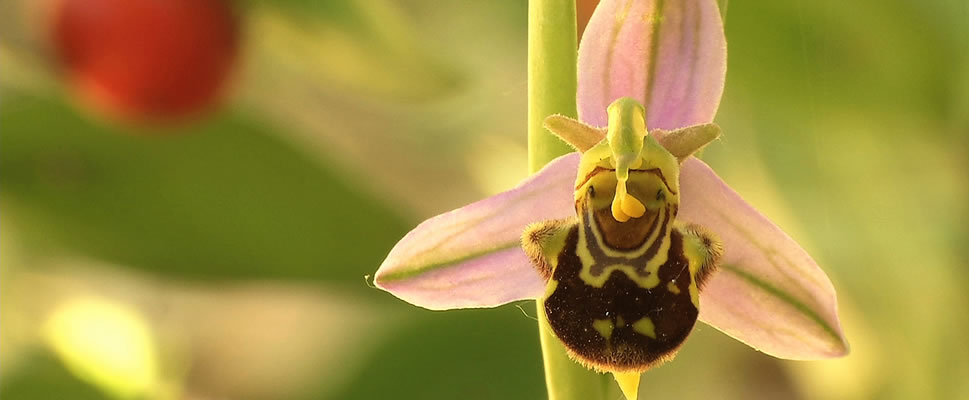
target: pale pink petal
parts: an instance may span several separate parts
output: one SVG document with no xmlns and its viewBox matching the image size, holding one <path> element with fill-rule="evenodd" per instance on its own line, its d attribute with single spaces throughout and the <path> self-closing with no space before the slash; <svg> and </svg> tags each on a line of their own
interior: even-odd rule
<svg viewBox="0 0 969 400">
<path fill-rule="evenodd" d="M 779 228 L 748 204 L 728 186 L 702 161 L 691 157 L 681 166 L 681 205 L 678 217 L 685 221 L 699 224 L 718 234 L 723 242 L 725 253 L 720 269 L 714 274 L 701 293 L 700 320 L 769 355 L 789 359 L 818 359 L 835 357 L 847 354 L 848 348 L 838 317 L 835 291 L 829 279 L 807 252 Z"/>
<path fill-rule="evenodd" d="M 573 189 L 579 158 L 579 153 L 573 153 L 554 160 L 539 172 L 511 190 L 427 220 L 406 235 L 392 250 L 377 272 L 374 280 L 377 286 L 414 305 L 435 310 L 465 308 L 493 307 L 517 300 L 538 298 L 543 292 L 545 284 L 520 247 L 520 237 L 525 227 L 531 223 L 544 220 L 565 218 L 574 215 Z"/>
<path fill-rule="evenodd" d="M 716 112 L 722 94 L 726 69 L 726 43 L 717 2 L 709 0 L 681 0 L 671 1 L 641 0 L 603 0 L 594 13 L 580 43 L 578 58 L 578 109 L 580 120 L 591 125 L 603 127 L 607 124 L 606 107 L 619 97 L 632 97 L 646 106 L 648 129 L 671 129 L 711 122 Z"/>
</svg>

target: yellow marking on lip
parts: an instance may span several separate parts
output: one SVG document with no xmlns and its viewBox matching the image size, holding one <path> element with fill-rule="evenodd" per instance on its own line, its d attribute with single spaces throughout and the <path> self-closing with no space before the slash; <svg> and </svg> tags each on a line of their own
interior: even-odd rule
<svg viewBox="0 0 969 400">
<path fill-rule="evenodd" d="M 632 326 L 634 331 L 643 335 L 651 338 L 656 339 L 655 331 L 655 327 L 652 321 L 649 317 L 645 317 L 635 322 Z"/>
<path fill-rule="evenodd" d="M 620 271 L 625 274 L 640 287 L 646 289 L 652 289 L 659 285 L 660 281 L 658 274 L 648 269 L 645 276 L 640 274 L 634 266 L 623 264 L 615 264 L 605 267 L 600 275 L 594 277 L 591 273 L 591 266 L 587 268 L 584 265 L 578 276 L 584 283 L 597 288 L 603 287 L 613 272 Z"/>
<path fill-rule="evenodd" d="M 550 279 L 547 284 L 545 289 L 544 298 L 547 298 L 551 296 L 557 288 L 557 287 L 559 283 L 558 281 L 554 279 Z"/>
<path fill-rule="evenodd" d="M 690 286 L 689 287 L 689 292 L 691 297 L 691 301 L 698 310 L 699 308 L 699 292 L 697 286 L 694 282 L 691 282 Z"/>
<path fill-rule="evenodd" d="M 613 331 L 615 327 L 614 323 L 608 319 L 599 319 L 593 321 L 593 327 L 602 337 L 608 341 L 611 337 Z"/>
<path fill-rule="evenodd" d="M 632 250 L 620 250 L 614 249 L 606 245 L 604 235 L 595 219 L 594 212 L 591 208 L 585 207 L 579 216 L 580 226 L 587 224 L 592 224 L 592 241 L 602 252 L 611 257 L 620 257 L 628 259 L 633 259 L 642 256 L 654 244 L 655 240 L 664 240 L 668 242 L 668 235 L 671 230 L 654 229 L 650 235 L 639 248 Z M 580 237 L 580 243 L 589 243 L 589 240 L 584 229 L 579 229 Z M 655 218 L 664 218 L 665 210 L 659 209 Z M 668 250 L 668 244 L 661 244 Z M 667 221 L 667 225 L 673 222 Z M 661 253 L 667 250 L 661 249 Z M 665 239 L 661 236 L 666 235 Z"/>
<path fill-rule="evenodd" d="M 671 243 L 668 229 L 663 237 L 659 237 L 665 233 L 660 229 L 656 229 L 650 237 L 641 248 L 632 252 L 617 252 L 604 245 L 604 240 L 597 224 L 593 223 L 591 240 L 586 234 L 586 229 L 579 229 L 579 238 L 576 253 L 582 264 L 579 274 L 579 278 L 588 285 L 598 288 L 602 288 L 613 271 L 619 270 L 623 272 L 640 287 L 650 289 L 659 285 L 658 269 L 668 260 Z M 588 247 L 595 244 L 608 255 L 618 254 L 629 259 L 640 256 L 646 252 L 649 247 L 653 245 L 653 240 L 662 240 L 655 256 L 648 260 L 644 269 L 644 273 L 639 273 L 635 267 L 627 264 L 615 264 L 607 266 L 603 269 L 602 273 L 597 276 L 592 275 L 592 267 L 597 263 Z M 587 223 L 594 220 L 591 209 L 586 209 L 579 223 Z"/>
<path fill-rule="evenodd" d="M 576 253 L 581 263 L 583 271 L 590 270 L 595 263 L 595 260 L 589 249 L 589 242 L 584 232 L 584 229 L 579 229 L 579 239 L 576 248 Z"/>
<path fill-rule="evenodd" d="M 608 253 L 610 249 L 602 247 L 601 233 L 594 227 L 592 242 L 583 229 L 579 229 L 579 236 L 575 252 L 581 263 L 581 268 L 579 272 L 579 277 L 584 283 L 597 288 L 603 287 L 613 271 L 619 270 L 624 273 L 640 287 L 650 289 L 659 285 L 658 269 L 668 258 L 669 239 L 662 243 L 657 255 L 647 263 L 644 276 L 640 274 L 634 266 L 626 264 L 615 264 L 605 267 L 599 276 L 592 276 L 592 268 L 597 262 L 588 247 L 592 245 L 597 245 Z M 646 252 L 644 248 L 637 252 Z M 593 218 L 590 214 L 587 218 Z"/>
</svg>

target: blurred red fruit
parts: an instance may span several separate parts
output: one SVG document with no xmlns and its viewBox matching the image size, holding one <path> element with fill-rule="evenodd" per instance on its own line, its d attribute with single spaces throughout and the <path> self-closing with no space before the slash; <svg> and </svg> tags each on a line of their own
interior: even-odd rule
<svg viewBox="0 0 969 400">
<path fill-rule="evenodd" d="M 238 37 L 236 21 L 232 10 L 224 0 L 56 0 L 53 22 L 54 48 L 65 72 L 82 97 L 93 102 L 95 106 L 126 119 L 147 120 L 154 122 L 181 119 L 203 112 L 216 101 L 236 57 Z"/>
</svg>

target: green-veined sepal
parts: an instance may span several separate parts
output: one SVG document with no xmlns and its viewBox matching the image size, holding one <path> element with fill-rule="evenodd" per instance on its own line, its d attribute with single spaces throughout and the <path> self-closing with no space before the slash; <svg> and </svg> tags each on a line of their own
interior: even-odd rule
<svg viewBox="0 0 969 400">
<path fill-rule="evenodd" d="M 700 224 L 722 237 L 725 253 L 718 273 L 711 277 L 701 296 L 700 320 L 763 352 L 779 358 L 804 360 L 832 358 L 847 355 L 848 345 L 839 320 L 835 290 L 829 278 L 808 253 L 781 229 L 747 203 L 703 162 L 691 157 L 682 166 L 680 219 Z"/>
<path fill-rule="evenodd" d="M 574 153 L 559 158 L 513 189 L 424 221 L 396 244 L 375 274 L 375 285 L 414 305 L 435 310 L 462 308 L 493 307 L 513 301 L 539 297 L 544 289 L 544 282 L 534 269 L 520 246 L 521 235 L 526 226 L 537 221 L 573 216 L 572 188 L 579 157 Z"/>
</svg>

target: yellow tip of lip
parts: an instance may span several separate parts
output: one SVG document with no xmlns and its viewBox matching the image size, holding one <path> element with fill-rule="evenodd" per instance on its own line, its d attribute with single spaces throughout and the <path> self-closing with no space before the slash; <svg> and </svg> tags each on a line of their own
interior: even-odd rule
<svg viewBox="0 0 969 400">
<path fill-rule="evenodd" d="M 614 378 L 620 387 L 627 400 L 638 400 L 638 391 L 641 374 L 637 372 L 613 372 Z"/>
</svg>

